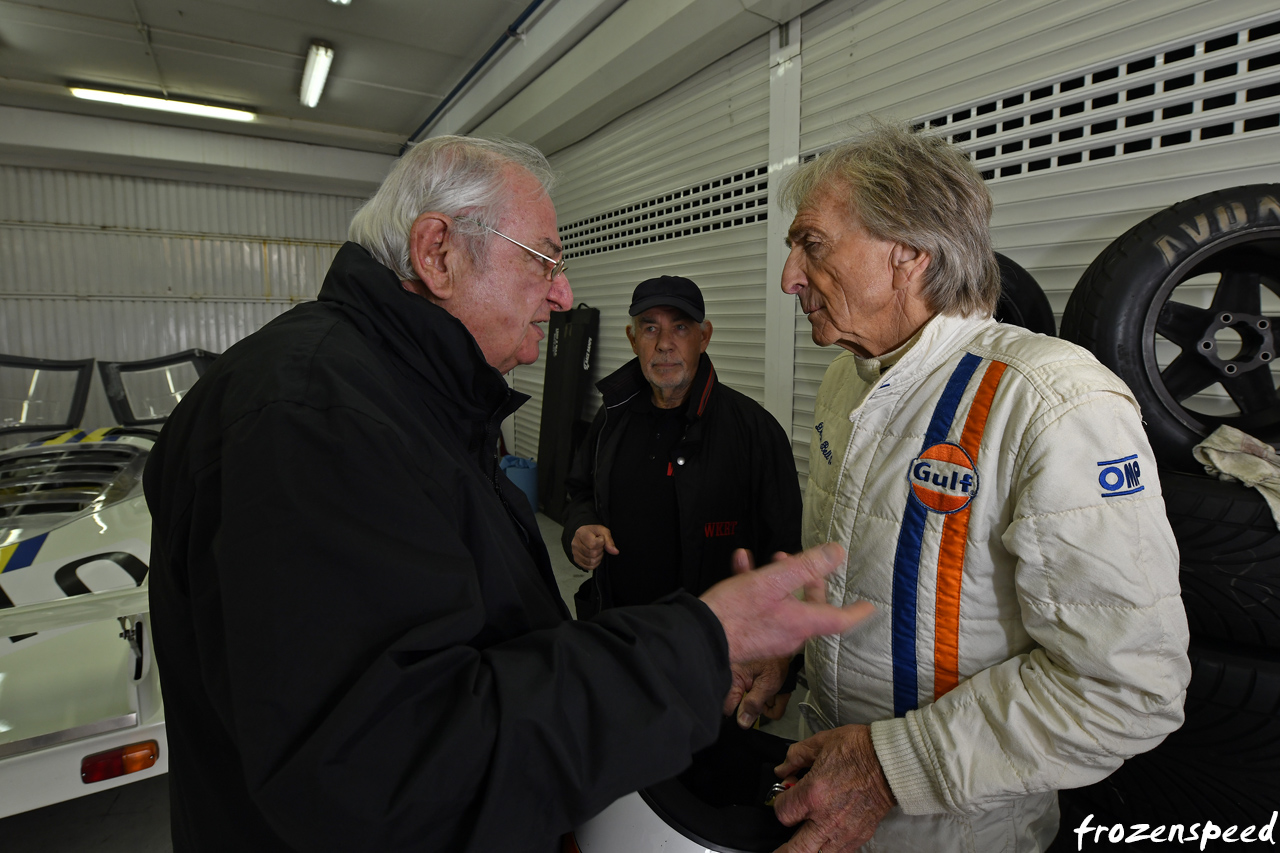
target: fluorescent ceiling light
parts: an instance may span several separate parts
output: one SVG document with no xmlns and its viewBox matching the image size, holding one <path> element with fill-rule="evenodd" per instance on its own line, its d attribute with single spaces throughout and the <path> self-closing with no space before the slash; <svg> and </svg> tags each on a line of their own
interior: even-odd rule
<svg viewBox="0 0 1280 853">
<path fill-rule="evenodd" d="M 315 107 L 319 102 L 334 55 L 332 46 L 320 40 L 313 40 L 308 49 L 300 92 L 300 102 L 307 107 Z"/>
<path fill-rule="evenodd" d="M 256 118 L 253 112 L 173 100 L 106 91 L 71 87 L 70 92 L 78 98 L 135 107 L 236 121 L 252 121 Z"/>
<path fill-rule="evenodd" d="M 331 0 L 331 2 L 340 5 L 349 5 L 352 0 Z"/>
</svg>

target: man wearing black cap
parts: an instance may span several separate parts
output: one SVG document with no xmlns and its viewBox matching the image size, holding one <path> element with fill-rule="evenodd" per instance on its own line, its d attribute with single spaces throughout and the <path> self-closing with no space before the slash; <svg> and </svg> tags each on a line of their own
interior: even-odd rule
<svg viewBox="0 0 1280 853">
<path fill-rule="evenodd" d="M 801 497 L 790 444 L 778 422 L 756 401 L 720 383 L 706 351 L 712 332 L 699 288 L 686 277 L 663 276 L 643 281 L 634 291 L 626 334 L 637 357 L 597 384 L 605 401 L 576 456 L 567 481 L 569 500 L 562 537 L 565 551 L 578 567 L 594 572 L 578 595 L 579 619 L 607 607 L 649 603 L 682 588 L 695 595 L 730 575 L 733 550 L 746 547 L 762 566 L 778 551 L 795 552 L 800 542 Z"/>
</svg>

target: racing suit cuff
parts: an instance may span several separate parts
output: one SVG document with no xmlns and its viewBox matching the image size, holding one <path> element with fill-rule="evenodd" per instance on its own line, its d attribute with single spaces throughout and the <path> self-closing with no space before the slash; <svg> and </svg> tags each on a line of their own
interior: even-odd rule
<svg viewBox="0 0 1280 853">
<path fill-rule="evenodd" d="M 904 814 L 919 815 L 947 812 L 946 804 L 940 795 L 932 775 L 932 764 L 928 759 L 915 713 L 906 717 L 873 722 L 870 726 L 873 746 L 885 776 Z M 912 737 L 914 729 L 917 737 Z"/>
</svg>

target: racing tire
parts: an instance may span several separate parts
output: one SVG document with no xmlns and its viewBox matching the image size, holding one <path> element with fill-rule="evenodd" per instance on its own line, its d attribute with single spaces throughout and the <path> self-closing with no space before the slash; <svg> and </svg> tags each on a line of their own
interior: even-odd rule
<svg viewBox="0 0 1280 853">
<path fill-rule="evenodd" d="M 1048 299 L 1039 284 L 1029 272 L 1005 255 L 995 253 L 1001 276 L 1001 295 L 994 315 L 998 321 L 1022 327 L 1031 331 L 1052 336 L 1057 333 L 1054 314 Z"/>
<path fill-rule="evenodd" d="M 1084 788 L 1060 792 L 1062 819 L 1055 849 L 1077 849 L 1073 832 L 1085 815 L 1093 815 L 1093 824 L 1189 825 L 1210 820 L 1220 827 L 1266 824 L 1280 801 L 1280 655 L 1251 656 L 1235 645 L 1200 641 L 1190 647 L 1192 674 L 1186 700 L 1184 725 L 1152 751 L 1129 759 L 1107 779 Z"/>
<path fill-rule="evenodd" d="M 1260 493 L 1239 483 L 1161 470 L 1160 476 L 1167 514 L 1180 550 L 1182 597 L 1193 637 L 1219 640 L 1280 650 L 1280 535 L 1270 508 Z"/>
<path fill-rule="evenodd" d="M 1280 183 L 1235 187 L 1197 196 L 1154 214 L 1116 239 L 1088 267 L 1070 296 L 1061 326 L 1061 337 L 1086 347 L 1126 382 L 1138 400 L 1157 459 L 1167 467 L 1182 471 L 1198 471 L 1190 449 L 1224 422 L 1273 445 L 1280 441 L 1280 401 L 1270 367 L 1278 351 L 1273 333 L 1280 316 L 1267 316 L 1261 303 L 1264 288 L 1280 297 Z M 1204 404 L 1185 405 L 1193 396 L 1219 384 L 1235 406 L 1237 414 L 1203 412 Z M 1180 352 L 1163 368 L 1158 362 L 1158 338 Z M 1160 347 L 1160 356 L 1170 356 L 1174 350 Z M 1174 300 L 1175 288 L 1185 287 Z"/>
</svg>

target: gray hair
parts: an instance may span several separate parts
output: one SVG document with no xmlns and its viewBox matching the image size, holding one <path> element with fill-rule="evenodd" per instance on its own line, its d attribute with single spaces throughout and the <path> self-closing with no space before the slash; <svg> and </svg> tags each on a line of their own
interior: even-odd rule
<svg viewBox="0 0 1280 853">
<path fill-rule="evenodd" d="M 1000 296 L 1000 275 L 990 242 L 991 197 L 982 178 L 961 149 L 936 135 L 914 131 L 907 126 L 871 119 L 869 129 L 803 165 L 785 181 L 782 191 L 783 204 L 795 210 L 814 204 L 821 193 L 832 189 L 847 195 L 848 211 L 876 238 L 902 243 L 930 255 L 931 260 L 924 277 L 924 295 L 933 310 L 946 315 L 992 314 Z"/>
<path fill-rule="evenodd" d="M 439 136 L 417 144 L 396 162 L 377 192 L 357 211 L 350 225 L 348 239 L 366 248 L 375 259 L 392 270 L 402 280 L 419 280 L 410 263 L 409 234 L 414 221 L 424 212 L 435 211 L 455 218 L 453 228 L 462 236 L 467 253 L 475 263 L 487 257 L 490 232 L 475 224 L 455 219 L 462 214 L 491 225 L 500 220 L 508 200 L 504 171 L 508 165 L 525 169 L 549 192 L 555 176 L 544 154 L 529 145 L 509 140 L 494 140 L 457 136 Z"/>
</svg>

